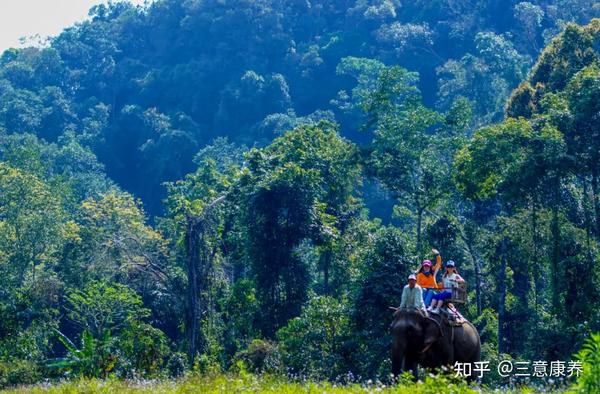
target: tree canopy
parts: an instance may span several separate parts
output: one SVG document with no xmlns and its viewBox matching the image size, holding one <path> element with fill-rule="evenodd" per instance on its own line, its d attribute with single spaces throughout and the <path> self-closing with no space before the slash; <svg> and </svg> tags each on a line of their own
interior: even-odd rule
<svg viewBox="0 0 600 394">
<path fill-rule="evenodd" d="M 591 361 L 600 322 L 598 299 L 600 244 L 600 70 L 598 5 L 591 1 L 353 1 L 190 1 L 158 0 L 141 7 L 118 1 L 91 8 L 89 20 L 70 26 L 44 46 L 5 50 L 0 62 L 0 387 L 70 376 L 138 378 L 178 376 L 188 371 L 251 371 L 335 381 L 389 378 L 389 307 L 398 304 L 406 278 L 437 247 L 445 260 L 454 259 L 468 284 L 468 302 L 462 312 L 481 332 L 484 359 L 567 359 L 585 342 L 581 357 Z"/>
</svg>

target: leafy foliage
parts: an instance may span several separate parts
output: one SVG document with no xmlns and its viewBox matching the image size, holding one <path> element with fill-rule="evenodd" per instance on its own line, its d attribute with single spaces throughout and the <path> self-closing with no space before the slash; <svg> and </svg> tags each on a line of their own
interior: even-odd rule
<svg viewBox="0 0 600 394">
<path fill-rule="evenodd" d="M 63 31 L 45 47 L 5 50 L 0 59 L 0 385 L 31 384 L 45 377 L 148 378 L 184 375 L 188 369 L 211 376 L 184 378 L 182 391 L 200 389 L 293 391 L 301 386 L 262 374 L 288 374 L 298 379 L 364 382 L 365 386 L 341 386 L 348 391 L 470 392 L 464 383 L 446 375 L 427 376 L 422 384 L 387 387 L 367 381 L 389 377 L 389 306 L 397 305 L 407 276 L 436 247 L 446 261 L 453 258 L 469 285 L 468 303 L 461 312 L 479 327 L 485 357 L 563 359 L 585 342 L 579 356 L 587 365 L 594 362 L 596 335 L 586 342 L 589 333 L 600 331 L 600 314 L 597 310 L 600 259 L 599 32 L 598 7 L 593 2 L 553 0 L 514 2 L 488 1 L 370 1 L 324 2 L 159 0 L 138 8 L 122 1 L 93 7 L 90 19 Z M 595 388 L 593 365 L 578 382 L 581 391 Z M 329 383 L 308 383 L 308 390 L 338 390 Z M 77 382 L 49 390 L 79 390 Z M 156 382 L 159 391 L 178 390 Z M 485 383 L 497 384 L 501 377 L 493 375 Z"/>
<path fill-rule="evenodd" d="M 587 393 L 597 391 L 600 387 L 600 383 L 598 380 L 598 356 L 600 353 L 600 336 L 597 334 L 592 334 L 585 342 L 581 349 L 577 354 L 577 358 L 583 363 L 583 372 L 577 386 L 578 392 L 585 392 Z"/>
<path fill-rule="evenodd" d="M 143 303 L 139 296 L 123 285 L 117 284 L 108 285 L 104 282 L 91 282 L 81 291 L 73 290 L 67 297 L 69 317 L 76 324 L 96 336 L 103 335 L 105 331 L 119 331 L 131 324 L 148 316 L 149 310 L 143 307 Z"/>
<path fill-rule="evenodd" d="M 343 374 L 347 368 L 348 349 L 345 348 L 345 344 L 349 337 L 349 315 L 346 304 L 328 296 L 314 296 L 309 299 L 300 316 L 290 320 L 287 325 L 277 332 L 277 336 L 284 355 L 284 365 L 295 375 L 314 377 L 316 379 L 335 378 Z"/>
<path fill-rule="evenodd" d="M 110 336 L 108 331 L 104 331 L 102 337 L 97 339 L 93 337 L 90 331 L 84 330 L 81 336 L 81 345 L 78 349 L 76 345 L 63 334 L 57 331 L 57 336 L 59 340 L 67 350 L 67 357 L 51 360 L 48 364 L 48 368 L 65 371 L 69 374 L 73 374 L 74 376 L 99 377 L 105 378 L 109 372 L 113 371 L 116 361 L 116 356 L 110 353 L 108 348 Z"/>
</svg>

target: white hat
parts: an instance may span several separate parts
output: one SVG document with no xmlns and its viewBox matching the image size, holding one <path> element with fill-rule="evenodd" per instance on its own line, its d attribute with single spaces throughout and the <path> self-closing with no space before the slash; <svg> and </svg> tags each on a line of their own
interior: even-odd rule
<svg viewBox="0 0 600 394">
<path fill-rule="evenodd" d="M 408 280 L 416 280 L 416 278 L 415 274 L 411 274 L 408 276 Z"/>
</svg>

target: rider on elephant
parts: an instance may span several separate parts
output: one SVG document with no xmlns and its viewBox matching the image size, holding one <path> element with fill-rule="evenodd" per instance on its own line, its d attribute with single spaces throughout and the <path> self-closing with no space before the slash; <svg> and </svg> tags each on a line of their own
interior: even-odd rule
<svg viewBox="0 0 600 394">
<path fill-rule="evenodd" d="M 422 289 L 416 282 L 416 276 L 412 273 L 408 278 L 408 284 L 404 286 L 401 298 L 400 308 L 412 308 L 421 310 L 425 311 L 425 306 L 423 302 L 423 298 Z"/>
<path fill-rule="evenodd" d="M 437 292 L 435 291 L 440 287 L 436 280 L 436 275 L 442 264 L 442 259 L 440 253 L 436 249 L 432 249 L 433 254 L 436 256 L 436 264 L 432 267 L 432 262 L 429 260 L 424 260 L 416 275 L 418 285 L 424 289 L 423 294 L 424 303 L 427 308 L 430 304 L 433 297 Z"/>
<path fill-rule="evenodd" d="M 458 283 L 464 282 L 464 280 L 458 273 L 456 269 L 455 262 L 450 259 L 446 264 L 446 271 L 442 277 L 442 281 L 444 290 L 441 292 L 433 296 L 433 300 L 432 304 L 429 309 L 432 313 L 437 314 L 443 305 L 445 301 L 452 298 L 452 288 L 456 287 Z"/>
<path fill-rule="evenodd" d="M 416 275 L 410 275 L 408 285 L 403 288 L 401 308 L 394 308 L 394 320 L 391 325 L 392 341 L 391 357 L 393 374 L 396 378 L 404 371 L 411 371 L 416 379 L 418 376 L 418 365 L 432 369 L 444 366 L 451 367 L 455 362 L 468 363 L 472 364 L 481 360 L 481 342 L 476 328 L 467 320 L 463 318 L 460 324 L 451 324 L 441 315 L 429 315 L 419 307 L 424 303 L 418 296 L 421 292 L 420 287 L 416 282 Z M 454 261 L 448 261 L 446 265 L 446 272 L 442 278 L 444 287 L 452 288 L 453 281 L 460 281 L 464 280 L 457 274 Z M 438 296 L 447 297 L 447 293 L 443 292 L 436 295 L 434 299 Z"/>
</svg>

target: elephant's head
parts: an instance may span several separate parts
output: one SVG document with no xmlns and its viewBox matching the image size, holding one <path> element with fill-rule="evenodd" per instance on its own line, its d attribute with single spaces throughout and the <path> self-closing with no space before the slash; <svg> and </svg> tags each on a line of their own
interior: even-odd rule
<svg viewBox="0 0 600 394">
<path fill-rule="evenodd" d="M 440 324 L 420 311 L 413 309 L 397 309 L 394 315 L 394 320 L 391 326 L 393 341 L 392 355 L 398 365 L 403 365 L 404 359 L 421 360 L 424 356 L 438 339 L 444 335 Z"/>
<path fill-rule="evenodd" d="M 407 308 L 399 309 L 395 309 L 393 324 L 392 322 L 391 326 L 392 334 L 396 337 L 409 338 L 413 344 L 422 343 L 427 345 L 435 342 L 444 335 L 440 323 L 434 319 L 427 316 L 422 312 L 415 309 Z"/>
</svg>

